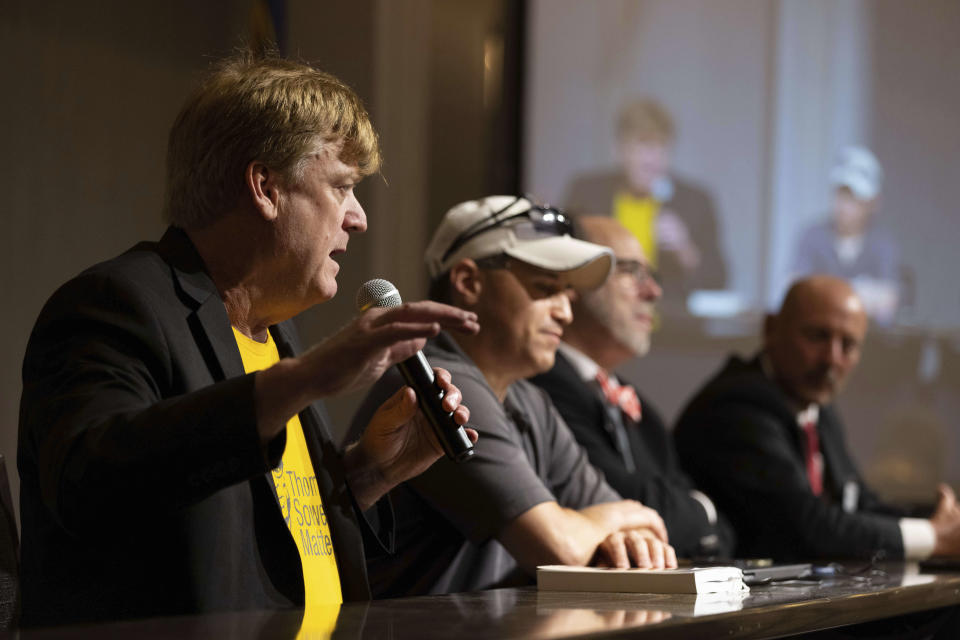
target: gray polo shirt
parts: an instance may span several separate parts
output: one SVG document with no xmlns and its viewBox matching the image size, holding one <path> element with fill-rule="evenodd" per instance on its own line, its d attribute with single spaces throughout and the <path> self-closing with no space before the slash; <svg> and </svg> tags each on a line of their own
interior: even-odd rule
<svg viewBox="0 0 960 640">
<path fill-rule="evenodd" d="M 443 458 L 422 474 L 391 492 L 397 523 L 396 553 L 367 559 L 374 597 L 458 592 L 528 583 L 532 579 L 521 571 L 511 556 L 495 539 L 506 525 L 537 504 L 550 501 L 574 509 L 621 499 L 591 464 L 545 393 L 525 380 L 511 385 L 502 405 L 476 366 L 449 335 L 441 334 L 423 350 L 431 365 L 449 370 L 471 412 L 470 425 L 480 433 L 474 458 L 460 465 Z M 403 384 L 400 375 L 393 369 L 377 383 L 354 418 L 350 436 L 357 437 L 377 407 Z"/>
</svg>

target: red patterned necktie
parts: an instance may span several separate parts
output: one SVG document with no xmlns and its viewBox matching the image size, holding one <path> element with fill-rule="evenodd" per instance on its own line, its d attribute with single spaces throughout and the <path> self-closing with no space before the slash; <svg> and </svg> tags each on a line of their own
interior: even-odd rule
<svg viewBox="0 0 960 640">
<path fill-rule="evenodd" d="M 609 375 L 602 369 L 598 369 L 596 379 L 607 401 L 612 405 L 617 406 L 628 416 L 637 423 L 641 418 L 641 406 L 635 390 L 631 385 L 621 385 L 610 379 Z"/>
<path fill-rule="evenodd" d="M 820 496 L 822 492 L 822 482 L 821 459 L 822 455 L 820 451 L 816 420 L 807 420 L 800 425 L 805 435 L 806 446 L 805 449 L 805 461 L 806 469 L 811 489 L 815 496 Z"/>
</svg>

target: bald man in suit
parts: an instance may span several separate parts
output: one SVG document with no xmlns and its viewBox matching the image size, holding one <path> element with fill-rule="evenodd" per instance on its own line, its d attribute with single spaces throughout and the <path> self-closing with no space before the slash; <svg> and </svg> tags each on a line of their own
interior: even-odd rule
<svg viewBox="0 0 960 640">
<path fill-rule="evenodd" d="M 932 554 L 960 555 L 960 513 L 952 489 L 942 484 L 936 509 L 930 519 L 905 517 L 905 513 L 883 501 L 865 485 L 845 442 L 843 423 L 832 401 L 858 363 L 868 321 L 861 301 L 848 282 L 831 276 L 812 276 L 792 285 L 779 312 L 766 318 L 762 351 L 748 361 L 733 356 L 684 409 L 674 433 L 681 462 L 692 477 L 714 497 L 738 530 L 738 555 L 773 557 L 782 560 L 821 558 L 876 557 L 922 559 Z"/>
</svg>

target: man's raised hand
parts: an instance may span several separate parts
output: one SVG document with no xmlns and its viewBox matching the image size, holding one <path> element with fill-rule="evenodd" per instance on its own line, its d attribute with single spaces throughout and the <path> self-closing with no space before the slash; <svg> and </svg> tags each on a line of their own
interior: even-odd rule
<svg viewBox="0 0 960 640">
<path fill-rule="evenodd" d="M 419 301 L 388 308 L 372 308 L 359 314 L 347 325 L 335 334 L 317 344 L 302 356 L 301 360 L 313 373 L 316 385 L 315 392 L 318 398 L 333 396 L 363 388 L 378 380 L 389 367 L 414 355 L 423 348 L 427 339 L 436 336 L 442 328 L 475 335 L 479 329 L 476 314 L 452 306 L 430 301 Z"/>
</svg>

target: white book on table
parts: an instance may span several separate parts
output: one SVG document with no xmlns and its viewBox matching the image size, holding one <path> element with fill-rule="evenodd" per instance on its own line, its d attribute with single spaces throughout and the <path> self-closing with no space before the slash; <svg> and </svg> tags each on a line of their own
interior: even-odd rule
<svg viewBox="0 0 960 640">
<path fill-rule="evenodd" d="M 750 591 L 743 581 L 742 569 L 727 566 L 668 569 L 626 569 L 553 565 L 545 565 L 537 567 L 537 584 L 539 590 L 645 593 L 668 593 L 685 594 L 724 593 L 732 594 Z"/>
</svg>

